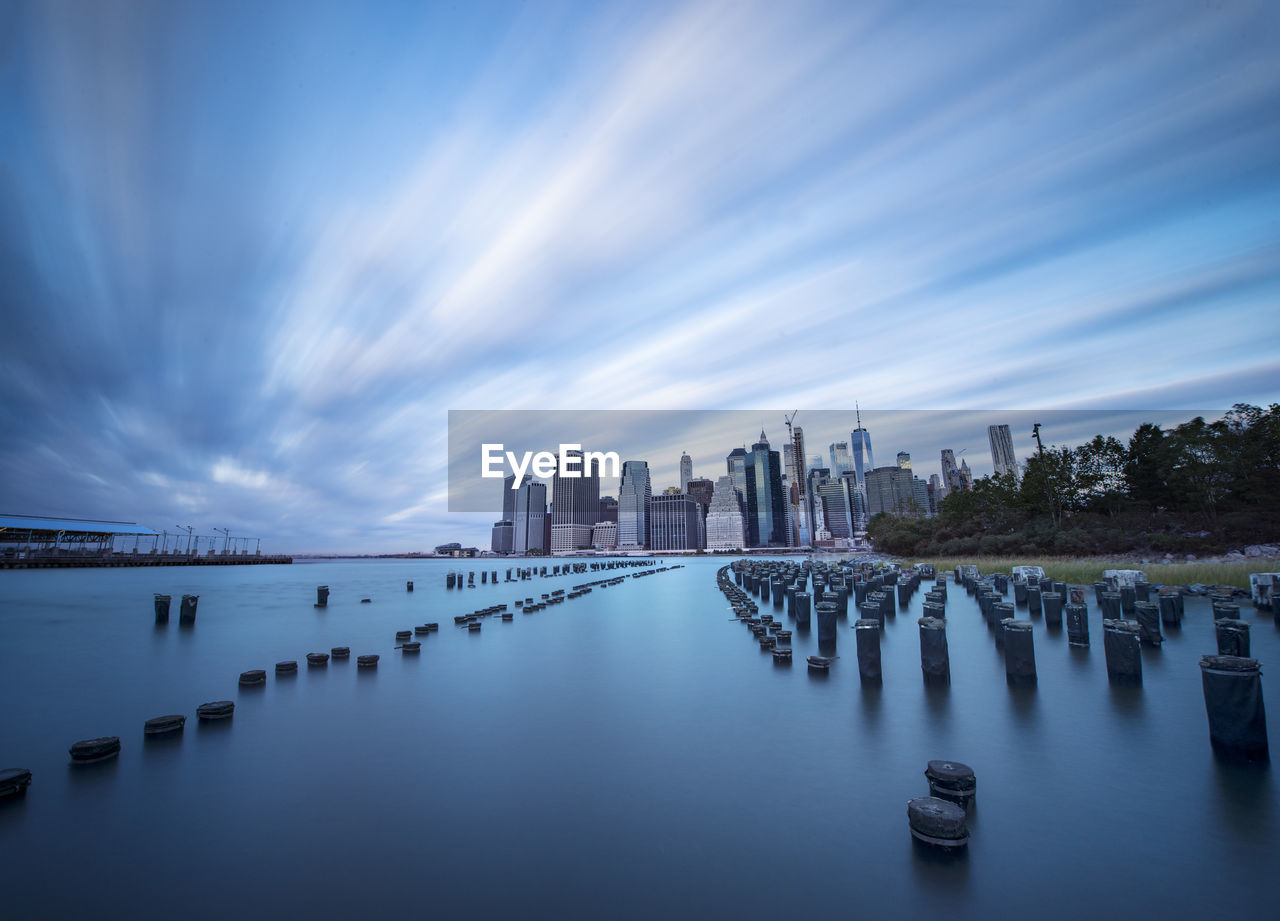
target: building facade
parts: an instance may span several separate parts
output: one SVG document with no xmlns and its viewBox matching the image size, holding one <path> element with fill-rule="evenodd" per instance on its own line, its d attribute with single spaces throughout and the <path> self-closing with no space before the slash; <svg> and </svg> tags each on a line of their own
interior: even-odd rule
<svg viewBox="0 0 1280 921">
<path fill-rule="evenodd" d="M 732 477 L 726 475 L 717 479 L 707 513 L 705 529 L 707 549 L 732 550 L 743 549 L 746 545 L 745 507 L 742 494 L 734 485 Z"/>
<path fill-rule="evenodd" d="M 627 461 L 623 463 L 618 505 L 618 549 L 645 549 L 648 545 L 648 517 L 652 496 L 652 490 L 647 461 Z"/>
<path fill-rule="evenodd" d="M 1008 473 L 1018 476 L 1019 472 L 1018 464 L 1014 452 L 1010 426 L 1006 424 L 988 426 L 989 440 L 994 471 L 997 475 Z"/>
<path fill-rule="evenodd" d="M 533 551 L 545 552 L 548 548 L 547 535 L 548 517 L 546 513 L 546 484 L 529 482 L 516 491 L 516 499 L 514 505 L 513 534 L 513 553 L 527 553 Z"/>
<path fill-rule="evenodd" d="M 748 545 L 753 547 L 768 546 L 787 546 L 786 504 L 783 497 L 781 459 L 779 452 L 771 450 L 765 433 L 762 429 L 760 439 L 746 456 L 746 489 L 745 497 L 747 513 Z"/>
<path fill-rule="evenodd" d="M 865 485 L 869 517 L 884 513 L 902 517 L 911 517 L 915 515 L 916 504 L 911 473 L 896 466 L 880 467 L 867 472 Z"/>
<path fill-rule="evenodd" d="M 695 550 L 700 548 L 700 513 L 697 502 L 690 496 L 677 493 L 654 496 L 650 508 L 650 536 L 649 549 L 656 551 L 667 550 Z"/>
<path fill-rule="evenodd" d="M 556 552 L 591 548 L 593 525 L 599 520 L 600 502 L 600 481 L 596 464 L 583 466 L 583 451 L 568 451 L 566 457 L 567 462 L 573 465 L 581 475 L 576 477 L 562 477 L 559 472 L 560 462 L 557 458 L 557 472 L 552 481 L 552 511 L 551 550 Z"/>
</svg>

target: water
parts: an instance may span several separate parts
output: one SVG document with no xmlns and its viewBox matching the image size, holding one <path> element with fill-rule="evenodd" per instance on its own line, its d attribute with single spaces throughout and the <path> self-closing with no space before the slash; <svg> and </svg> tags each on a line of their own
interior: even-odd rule
<svg viewBox="0 0 1280 921">
<path fill-rule="evenodd" d="M 1216 647 L 1206 599 L 1189 599 L 1185 624 L 1158 649 L 1143 649 L 1144 686 L 1113 688 L 1106 679 L 1100 616 L 1091 604 L 1091 650 L 1074 650 L 1036 619 L 1037 688 L 1013 690 L 974 600 L 952 583 L 947 608 L 952 686 L 926 689 L 920 677 L 917 624 L 923 589 L 883 632 L 884 688 L 860 688 L 852 629 L 841 623 L 839 658 L 828 676 L 809 675 L 802 656 L 816 652 L 816 633 L 794 635 L 796 663 L 779 667 L 732 616 L 714 581 L 719 561 L 707 558 L 505 622 L 488 618 L 478 635 L 453 628 L 452 615 L 601 577 L 578 575 L 446 592 L 445 571 L 480 569 L 479 561 L 339 561 L 286 566 L 0 572 L 0 767 L 29 766 L 36 776 L 25 799 L 0 803 L 0 880 L 4 918 L 61 918 L 90 913 L 146 918 L 418 916 L 592 918 L 789 918 L 816 911 L 857 917 L 1198 916 L 1269 914 L 1274 905 L 1265 890 L 1280 838 L 1272 770 L 1221 764 L 1211 755 L 1197 660 Z M 938 860 L 911 844 L 905 800 L 928 793 L 922 770 L 931 758 L 960 759 L 976 768 L 979 794 L 966 857 Z M 75 739 L 116 733 L 125 747 L 118 761 L 72 768 L 65 750 Z M 1280 641 L 1271 617 L 1242 604 L 1256 658 L 1275 664 Z M 144 742 L 141 725 L 149 716 L 187 713 L 187 730 L 171 741 Z M 413 659 L 394 651 L 394 632 L 432 619 L 442 624 Z M 195 706 L 219 698 L 238 703 L 229 724 L 198 724 Z M 308 670 L 304 654 L 349 644 L 353 659 Z M 1279 674 L 1263 675 L 1273 739 L 1280 716 Z M 152 593 L 174 595 L 170 626 L 153 626 Z M 177 626 L 182 593 L 201 595 L 195 628 Z M 239 690 L 238 673 L 267 668 L 266 688 Z M 271 668 L 281 658 L 300 661 L 298 676 L 277 680 Z M 356 671 L 355 655 L 381 653 L 376 672 Z M 318 583 L 333 589 L 327 610 L 312 608 Z"/>
</svg>

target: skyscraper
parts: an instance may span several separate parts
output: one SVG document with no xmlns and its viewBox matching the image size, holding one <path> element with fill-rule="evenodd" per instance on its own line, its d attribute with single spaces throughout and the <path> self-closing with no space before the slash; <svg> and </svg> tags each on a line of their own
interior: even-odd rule
<svg viewBox="0 0 1280 921">
<path fill-rule="evenodd" d="M 692 459 L 687 453 L 683 453 L 680 459 L 680 490 L 682 493 L 687 491 L 688 484 L 692 477 Z"/>
<path fill-rule="evenodd" d="M 942 481 L 944 489 L 944 496 L 949 495 L 954 492 L 962 491 L 966 489 L 963 478 L 956 464 L 955 455 L 952 449 L 942 449 L 941 454 L 941 461 Z"/>
<path fill-rule="evenodd" d="M 786 491 L 786 496 L 788 503 L 788 532 L 789 544 L 793 546 L 807 546 L 811 544 L 812 534 L 807 506 L 803 465 L 805 454 L 805 444 L 803 428 L 796 424 L 790 431 L 792 461 L 787 470 L 789 481 Z"/>
<path fill-rule="evenodd" d="M 618 504 L 618 549 L 644 549 L 648 542 L 648 515 L 652 497 L 652 491 L 647 461 L 627 461 L 623 463 Z"/>
<path fill-rule="evenodd" d="M 491 536 L 491 550 L 495 553 L 511 553 L 514 546 L 514 531 L 515 505 L 517 493 L 514 474 L 509 474 L 503 479 L 502 518 L 493 525 Z M 532 477 L 526 473 L 521 481 L 521 486 L 531 481 Z"/>
<path fill-rule="evenodd" d="M 896 466 L 875 468 L 867 473 L 865 484 L 869 516 L 886 513 L 898 516 L 914 516 L 916 507 L 912 474 Z"/>
<path fill-rule="evenodd" d="M 502 519 L 509 521 L 514 520 L 515 501 L 517 493 L 519 487 L 515 486 L 515 474 L 508 474 L 503 480 L 503 496 Z M 531 475 L 525 473 L 519 485 L 521 487 L 533 480 Z"/>
<path fill-rule="evenodd" d="M 907 452 L 899 452 L 897 455 L 897 464 L 900 469 L 911 471 L 911 463 L 910 454 Z"/>
<path fill-rule="evenodd" d="M 546 534 L 546 484 L 530 482 L 517 489 L 513 512 L 514 518 L 513 552 L 522 553 L 538 550 L 543 551 L 547 550 Z"/>
<path fill-rule="evenodd" d="M 744 548 L 746 544 L 745 509 L 742 493 L 734 486 L 732 476 L 723 476 L 717 479 L 706 519 L 706 549 L 734 550 Z"/>
<path fill-rule="evenodd" d="M 749 546 L 787 546 L 786 509 L 782 487 L 781 459 L 779 452 L 771 450 L 763 429 L 759 440 L 746 455 L 745 473 L 747 490 L 745 495 Z"/>
<path fill-rule="evenodd" d="M 1017 461 L 1014 452 L 1010 426 L 1006 424 L 988 426 L 988 432 L 993 466 L 995 474 L 1013 473 L 1016 477 L 1019 471 Z"/>
<path fill-rule="evenodd" d="M 860 411 L 856 410 L 857 414 L 857 427 L 851 434 L 850 449 L 853 465 L 859 484 L 865 486 L 865 474 L 874 468 L 874 464 L 869 433 L 862 427 L 860 419 Z"/>
<path fill-rule="evenodd" d="M 592 527 L 598 520 L 600 505 L 598 465 L 583 465 L 583 451 L 569 451 L 566 456 L 580 475 L 575 477 L 562 477 L 559 473 L 559 462 L 552 484 L 553 502 L 551 550 L 558 552 L 592 547 Z"/>
<path fill-rule="evenodd" d="M 745 448 L 734 448 L 726 458 L 727 473 L 733 481 L 734 485 L 742 494 L 746 498 L 746 477 L 745 470 L 747 453 Z"/>
<path fill-rule="evenodd" d="M 701 517 L 697 502 L 691 496 L 678 493 L 653 496 L 650 507 L 650 537 L 649 550 L 691 550 L 700 548 Z"/>
<path fill-rule="evenodd" d="M 836 477 L 853 466 L 848 442 L 834 442 L 829 445 L 830 466 L 831 476 Z"/>
</svg>

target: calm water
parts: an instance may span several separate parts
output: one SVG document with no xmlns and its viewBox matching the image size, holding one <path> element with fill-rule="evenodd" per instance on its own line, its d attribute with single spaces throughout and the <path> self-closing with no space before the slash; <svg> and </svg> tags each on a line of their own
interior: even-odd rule
<svg viewBox="0 0 1280 921">
<path fill-rule="evenodd" d="M 1035 621 L 1039 687 L 1013 691 L 975 602 L 952 583 L 947 604 L 952 687 L 927 690 L 920 677 L 917 624 L 923 592 L 885 628 L 883 689 L 860 688 L 852 628 L 840 626 L 840 659 L 827 677 L 809 675 L 801 656 L 816 651 L 816 633 L 795 636 L 797 664 L 777 667 L 732 615 L 714 583 L 719 560 L 694 560 L 679 570 L 634 580 L 508 623 L 488 619 L 478 635 L 453 628 L 452 615 L 601 577 L 580 575 L 446 592 L 444 578 L 444 561 L 350 561 L 271 566 L 0 573 L 0 767 L 29 766 L 36 776 L 25 799 L 0 804 L 0 916 L 17 919 L 95 915 L 166 918 L 371 916 L 633 918 L 671 917 L 780 918 L 821 911 L 847 917 L 1159 916 L 1271 916 L 1270 875 L 1280 842 L 1273 771 L 1219 764 L 1210 752 L 1197 657 L 1216 648 L 1206 600 L 1189 600 L 1185 625 L 1159 649 L 1143 649 L 1145 685 L 1112 689 L 1106 677 L 1100 616 L 1091 606 L 1091 650 L 1075 650 Z M 930 758 L 962 759 L 977 770 L 979 796 L 967 858 L 938 861 L 912 848 L 905 801 L 928 792 L 922 770 Z M 71 741 L 119 734 L 125 747 L 118 761 L 73 768 L 66 762 Z M 1241 605 L 1263 666 L 1280 661 L 1273 618 Z M 172 711 L 189 714 L 186 732 L 170 742 L 143 742 L 143 721 Z M 415 659 L 394 651 L 394 632 L 432 619 L 442 622 Z M 199 725 L 195 706 L 224 697 L 238 702 L 229 724 Z M 1280 672 L 1263 674 L 1273 743 L 1280 720 Z M 349 644 L 353 659 L 309 671 L 304 654 Z M 195 628 L 176 624 L 181 593 L 201 595 Z M 174 595 L 171 625 L 153 625 L 152 593 Z M 269 670 L 266 688 L 239 690 L 236 676 L 249 667 Z M 282 658 L 301 662 L 297 677 L 277 680 L 270 670 Z M 381 653 L 377 672 L 356 672 L 355 654 Z M 313 609 L 316 584 L 331 585 L 329 608 Z"/>
</svg>

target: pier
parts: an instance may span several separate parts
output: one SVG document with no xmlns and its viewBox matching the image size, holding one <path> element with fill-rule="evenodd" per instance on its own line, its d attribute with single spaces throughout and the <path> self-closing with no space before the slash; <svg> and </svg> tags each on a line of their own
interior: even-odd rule
<svg viewBox="0 0 1280 921">
<path fill-rule="evenodd" d="M 261 554 L 259 538 L 233 537 L 227 530 L 221 537 L 195 535 L 193 528 L 182 528 L 180 533 L 161 532 L 129 522 L 0 515 L 0 569 L 114 568 L 119 567 L 291 564 L 294 558 L 281 554 Z M 201 540 L 206 541 L 206 549 L 201 553 Z"/>
</svg>

